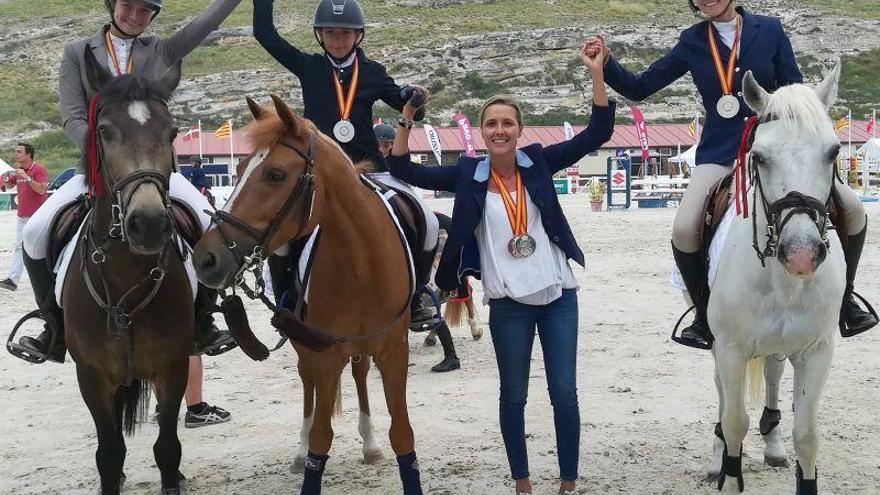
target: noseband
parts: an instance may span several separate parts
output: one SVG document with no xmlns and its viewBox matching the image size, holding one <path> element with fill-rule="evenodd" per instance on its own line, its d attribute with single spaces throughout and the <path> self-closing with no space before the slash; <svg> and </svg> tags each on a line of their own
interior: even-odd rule
<svg viewBox="0 0 880 495">
<path fill-rule="evenodd" d="M 833 174 L 828 193 L 823 201 L 797 191 L 792 191 L 782 198 L 772 202 L 767 200 L 761 179 L 759 167 L 752 162 L 751 148 L 757 127 L 761 124 L 775 119 L 770 114 L 758 122 L 756 117 L 751 117 L 746 126 L 741 144 L 737 167 L 745 167 L 753 185 L 752 196 L 753 204 L 760 198 L 766 222 L 765 233 L 766 241 L 764 249 L 760 248 L 758 241 L 756 208 L 752 209 L 753 247 L 763 267 L 766 259 L 777 255 L 780 232 L 796 214 L 806 214 L 815 225 L 826 248 L 830 247 L 827 231 L 834 228 L 830 220 L 830 208 L 834 178 Z M 746 202 L 744 214 L 748 214 Z M 746 194 L 743 188 L 742 197 Z M 737 187 L 743 187 L 738 182 Z M 791 210 L 784 215 L 785 210 Z"/>
<path fill-rule="evenodd" d="M 252 298 L 261 296 L 263 292 L 262 265 L 267 256 L 268 243 L 277 232 L 285 218 L 301 200 L 308 201 L 308 208 L 301 208 L 301 221 L 300 230 L 294 238 L 299 238 L 311 219 L 314 202 L 315 135 L 313 131 L 309 135 L 307 151 L 303 152 L 293 141 L 285 137 L 277 142 L 292 150 L 304 160 L 306 165 L 299 177 L 296 185 L 281 208 L 272 219 L 266 229 L 260 231 L 224 210 L 213 212 L 205 211 L 211 218 L 228 249 L 240 267 L 233 280 L 233 286 L 239 286 Z M 243 254 L 234 240 L 230 239 L 221 227 L 225 222 L 257 242 L 250 254 Z M 249 289 L 244 280 L 244 274 L 249 271 L 253 272 L 256 278 L 254 290 Z"/>
</svg>

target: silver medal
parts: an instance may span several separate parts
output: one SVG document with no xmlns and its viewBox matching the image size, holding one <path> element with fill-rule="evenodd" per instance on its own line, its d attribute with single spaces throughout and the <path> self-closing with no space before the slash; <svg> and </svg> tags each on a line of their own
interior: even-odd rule
<svg viewBox="0 0 880 495">
<path fill-rule="evenodd" d="M 536 247 L 536 243 L 533 237 L 527 234 L 524 235 L 520 236 L 519 235 L 517 243 L 519 248 L 520 257 L 524 257 L 523 258 L 531 256 L 534 252 Z"/>
<path fill-rule="evenodd" d="M 352 123 L 348 120 L 341 120 L 333 127 L 333 133 L 336 140 L 342 143 L 347 143 L 352 141 L 354 137 L 355 133 L 355 129 Z"/>
<path fill-rule="evenodd" d="M 718 101 L 716 106 L 717 112 L 721 117 L 727 119 L 733 118 L 739 113 L 740 107 L 739 100 L 734 96 L 729 94 L 721 97 Z"/>
</svg>

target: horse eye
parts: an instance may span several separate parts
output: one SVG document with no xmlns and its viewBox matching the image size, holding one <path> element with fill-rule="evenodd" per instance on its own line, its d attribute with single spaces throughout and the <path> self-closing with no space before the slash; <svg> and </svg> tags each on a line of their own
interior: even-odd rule
<svg viewBox="0 0 880 495">
<path fill-rule="evenodd" d="M 287 173 L 283 169 L 277 168 L 272 168 L 267 171 L 266 176 L 267 180 L 271 182 L 279 183 L 284 181 L 287 177 Z"/>
<path fill-rule="evenodd" d="M 109 127 L 103 124 L 100 124 L 97 129 L 99 134 L 102 139 L 109 140 L 111 137 L 111 133 Z"/>
<path fill-rule="evenodd" d="M 841 149 L 840 145 L 835 145 L 829 152 L 827 158 L 827 162 L 830 163 L 834 163 L 837 159 L 839 155 Z"/>
<path fill-rule="evenodd" d="M 759 166 L 763 166 L 766 162 L 764 158 L 760 153 L 756 152 L 752 152 L 752 156 L 751 157 L 752 163 Z"/>
</svg>

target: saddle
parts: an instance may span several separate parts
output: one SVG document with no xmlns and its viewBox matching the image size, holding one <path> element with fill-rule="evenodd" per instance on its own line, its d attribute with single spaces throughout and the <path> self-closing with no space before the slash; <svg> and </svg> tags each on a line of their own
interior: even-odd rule
<svg viewBox="0 0 880 495">
<path fill-rule="evenodd" d="M 704 221 L 701 225 L 701 235 L 702 243 L 701 252 L 708 258 L 711 243 L 725 214 L 732 204 L 731 198 L 734 192 L 733 181 L 733 175 L 731 174 L 718 181 L 710 190 L 703 208 L 704 214 Z M 832 189 L 831 204 L 829 210 L 830 220 L 833 226 L 840 232 L 846 232 L 845 216 L 835 189 Z M 847 235 L 840 235 L 840 240 L 845 248 Z"/>
<path fill-rule="evenodd" d="M 378 181 L 367 179 L 362 174 L 361 179 L 364 184 L 372 189 L 377 188 L 390 204 L 393 212 L 401 224 L 407 243 L 416 263 L 416 272 L 421 272 L 418 263 L 418 254 L 422 252 L 427 232 L 427 224 L 423 215 L 423 211 L 417 199 L 413 197 L 411 192 L 392 187 Z"/>
<path fill-rule="evenodd" d="M 88 201 L 85 195 L 81 195 L 74 201 L 61 209 L 52 222 L 47 253 L 47 262 L 50 268 L 55 267 L 64 249 L 72 240 L 92 206 Z M 202 234 L 200 221 L 195 213 L 184 203 L 172 197 L 170 211 L 178 233 L 189 246 L 195 246 Z"/>
</svg>

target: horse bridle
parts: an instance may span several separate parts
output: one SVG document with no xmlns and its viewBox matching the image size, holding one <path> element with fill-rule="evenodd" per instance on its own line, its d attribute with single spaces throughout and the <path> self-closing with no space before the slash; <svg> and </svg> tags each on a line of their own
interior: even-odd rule
<svg viewBox="0 0 880 495">
<path fill-rule="evenodd" d="M 763 251 L 758 244 L 757 219 L 757 208 L 752 209 L 753 247 L 763 267 L 767 258 L 777 256 L 779 237 L 781 231 L 795 214 L 806 214 L 816 226 L 826 248 L 830 247 L 827 231 L 835 228 L 830 220 L 830 206 L 834 184 L 834 174 L 832 177 L 828 195 L 824 201 L 815 198 L 797 191 L 790 191 L 786 196 L 771 203 L 766 198 L 761 179 L 759 167 L 752 163 L 752 153 L 748 152 L 746 160 L 753 188 L 752 195 L 754 203 L 760 197 L 766 221 L 766 243 Z M 766 116 L 751 128 L 748 138 L 747 136 L 749 152 L 757 129 L 760 124 L 774 120 L 773 116 Z M 786 209 L 790 210 L 785 216 L 781 215 Z"/>
<path fill-rule="evenodd" d="M 211 218 L 211 223 L 217 225 L 217 230 L 224 241 L 226 247 L 233 256 L 240 268 L 233 278 L 233 287 L 238 286 L 252 299 L 259 298 L 275 312 L 275 305 L 264 296 L 264 286 L 262 274 L 262 266 L 268 255 L 267 251 L 269 242 L 279 229 L 282 223 L 300 199 L 309 201 L 309 207 L 301 209 L 302 222 L 294 238 L 299 238 L 307 227 L 312 215 L 314 200 L 315 133 L 309 134 L 307 151 L 303 152 L 293 141 L 286 137 L 281 138 L 278 143 L 292 150 L 304 160 L 306 164 L 299 176 L 296 185 L 269 224 L 262 232 L 224 210 L 205 211 Z M 221 227 L 225 222 L 254 240 L 256 244 L 250 254 L 243 254 L 234 240 L 230 239 Z M 243 278 L 246 272 L 253 272 L 255 279 L 255 287 L 250 289 Z"/>
</svg>

